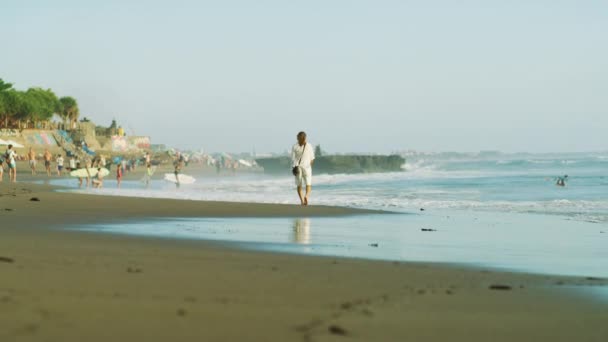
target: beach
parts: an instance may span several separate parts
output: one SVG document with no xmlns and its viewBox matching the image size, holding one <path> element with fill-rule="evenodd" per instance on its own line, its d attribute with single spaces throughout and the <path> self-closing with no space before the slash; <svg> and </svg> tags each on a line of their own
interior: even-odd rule
<svg viewBox="0 0 608 342">
<path fill-rule="evenodd" d="M 61 229 L 68 226 L 175 217 L 204 217 L 349 216 L 369 213 L 347 208 L 191 201 L 98 196 L 56 192 L 52 186 L 21 183 L 14 185 L 5 182 L 0 187 L 2 217 L 0 247 L 0 325 L 0 339 L 4 341 L 104 341 L 111 340 L 184 341 L 199 340 L 222 341 L 322 341 L 343 340 L 374 341 L 540 341 L 604 341 L 608 335 L 608 305 L 585 290 L 606 286 L 606 280 L 593 277 L 571 277 L 502 272 L 491 269 L 429 263 L 391 262 L 250 251 L 217 242 L 182 239 L 169 239 L 93 233 Z"/>
</svg>

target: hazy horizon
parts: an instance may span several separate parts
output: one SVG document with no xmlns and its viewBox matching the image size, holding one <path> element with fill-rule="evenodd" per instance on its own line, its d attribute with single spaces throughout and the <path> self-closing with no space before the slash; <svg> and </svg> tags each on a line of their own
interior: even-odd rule
<svg viewBox="0 0 608 342">
<path fill-rule="evenodd" d="M 413 1 L 258 2 L 226 1 L 219 3 L 191 1 L 125 1 L 109 0 L 102 3 L 61 0 L 51 2 L 37 1 L 0 4 L 0 25 L 4 52 L 0 57 L 0 77 L 21 89 L 36 86 L 52 88 L 59 96 L 70 95 L 78 99 L 82 115 L 106 126 L 115 118 L 130 133 L 152 136 L 152 143 L 162 143 L 180 148 L 219 151 L 282 152 L 294 143 L 296 132 L 307 130 L 311 141 L 332 152 L 368 152 L 387 153 L 400 150 L 442 151 L 565 152 L 607 151 L 608 111 L 608 4 L 595 1 L 466 1 L 455 3 L 447 0 Z"/>
</svg>

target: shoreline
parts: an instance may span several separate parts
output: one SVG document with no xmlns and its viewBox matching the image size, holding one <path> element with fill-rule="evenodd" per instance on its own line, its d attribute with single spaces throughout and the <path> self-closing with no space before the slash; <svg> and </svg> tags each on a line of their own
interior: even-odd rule
<svg viewBox="0 0 608 342">
<path fill-rule="evenodd" d="M 202 203 L 191 201 L 126 198 L 58 193 L 51 186 L 22 183 L 8 186 L 0 185 L 2 217 L 0 247 L 0 271 L 3 275 L 0 291 L 0 321 L 5 328 L 0 334 L 1 340 L 30 341 L 46 340 L 79 341 L 85 334 L 90 341 L 124 340 L 173 341 L 196 340 L 327 341 L 343 339 L 366 341 L 414 340 L 419 341 L 540 341 L 599 341 L 608 337 L 608 306 L 569 289 L 605 288 L 608 282 L 604 279 L 526 274 L 424 262 L 392 262 L 244 250 L 209 241 L 162 239 L 148 237 L 80 232 L 52 228 L 56 226 L 93 224 L 101 220 L 108 223 L 155 217 L 269 217 L 278 208 L 294 215 L 310 214 L 311 207 L 233 203 Z M 312 211 L 320 216 L 351 215 L 362 211 L 343 208 L 323 207 Z M 36 196 L 40 201 L 29 201 Z"/>
</svg>

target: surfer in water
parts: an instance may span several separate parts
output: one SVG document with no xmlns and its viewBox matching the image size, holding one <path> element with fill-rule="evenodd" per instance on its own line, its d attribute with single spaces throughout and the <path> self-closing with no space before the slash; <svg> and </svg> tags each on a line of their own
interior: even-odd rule
<svg viewBox="0 0 608 342">
<path fill-rule="evenodd" d="M 179 175 L 184 165 L 185 161 L 184 157 L 183 156 L 180 152 L 176 152 L 176 157 L 174 161 L 174 172 L 176 180 L 176 186 L 178 187 L 180 186 Z"/>
<path fill-rule="evenodd" d="M 558 177 L 556 183 L 557 186 L 565 187 L 566 186 L 566 182 L 568 178 L 568 175 L 564 175 L 563 177 Z"/>
</svg>

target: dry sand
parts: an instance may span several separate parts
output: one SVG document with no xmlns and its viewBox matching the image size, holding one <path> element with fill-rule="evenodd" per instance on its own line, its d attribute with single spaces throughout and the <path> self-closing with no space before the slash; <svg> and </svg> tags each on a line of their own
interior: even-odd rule
<svg viewBox="0 0 608 342">
<path fill-rule="evenodd" d="M 74 232 L 57 229 L 67 222 L 77 224 L 167 216 L 198 216 L 353 215 L 357 211 L 339 208 L 193 202 L 104 197 L 50 192 L 50 187 L 25 184 L 9 185 L 5 183 L 0 186 L 0 341 L 599 341 L 608 341 L 608 305 L 569 289 L 608 285 L 605 280 L 505 273 L 468 268 L 416 263 L 396 263 L 241 251 L 216 244 L 198 241 L 180 241 Z"/>
</svg>

